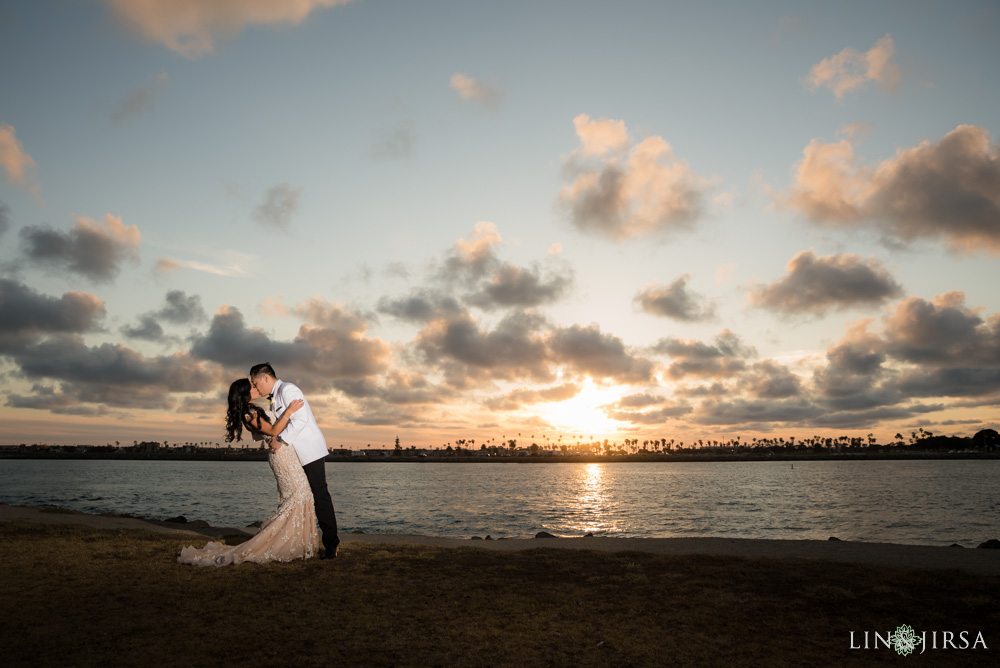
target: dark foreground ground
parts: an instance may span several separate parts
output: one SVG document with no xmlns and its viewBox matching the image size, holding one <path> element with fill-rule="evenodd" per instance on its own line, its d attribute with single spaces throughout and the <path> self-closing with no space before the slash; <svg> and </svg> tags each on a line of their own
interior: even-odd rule
<svg viewBox="0 0 1000 668">
<path fill-rule="evenodd" d="M 201 541 L 201 537 L 133 529 L 98 529 L 81 525 L 0 521 L 0 661 L 6 666 L 219 666 L 661 666 L 996 665 L 1000 630 L 1000 578 L 951 569 L 907 568 L 800 559 L 539 548 L 513 551 L 354 541 L 345 543 L 337 560 L 205 569 L 175 564 L 180 547 Z M 904 623 L 942 647 L 945 632 L 953 633 L 954 648 L 919 650 L 905 658 L 889 647 L 872 648 L 875 631 L 886 637 Z M 959 649 L 964 630 L 969 649 Z"/>
</svg>

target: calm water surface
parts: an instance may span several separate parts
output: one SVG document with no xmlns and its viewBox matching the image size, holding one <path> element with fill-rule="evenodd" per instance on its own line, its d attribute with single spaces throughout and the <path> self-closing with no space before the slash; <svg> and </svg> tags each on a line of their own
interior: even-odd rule
<svg viewBox="0 0 1000 668">
<path fill-rule="evenodd" d="M 995 493 L 1000 461 L 945 461 L 633 463 L 582 464 L 386 463 L 327 463 L 327 475 L 342 531 L 406 533 L 453 537 L 529 537 L 540 531 L 572 536 L 586 534 L 626 537 L 706 536 L 789 539 L 825 539 L 833 535 L 845 540 L 974 546 L 990 538 L 1000 538 L 1000 501 Z M 115 512 L 160 519 L 181 515 L 219 526 L 243 526 L 268 517 L 277 505 L 276 484 L 265 462 L 185 462 L 85 460 L 0 460 L 0 503 L 55 506 L 95 513 Z"/>
</svg>

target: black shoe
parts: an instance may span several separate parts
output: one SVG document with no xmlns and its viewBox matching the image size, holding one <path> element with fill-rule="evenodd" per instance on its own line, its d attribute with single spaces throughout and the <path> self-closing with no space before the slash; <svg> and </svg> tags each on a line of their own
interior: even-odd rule
<svg viewBox="0 0 1000 668">
<path fill-rule="evenodd" d="M 323 555 L 320 558 L 323 560 L 336 558 L 339 552 L 339 544 L 331 550 L 325 550 Z"/>
</svg>

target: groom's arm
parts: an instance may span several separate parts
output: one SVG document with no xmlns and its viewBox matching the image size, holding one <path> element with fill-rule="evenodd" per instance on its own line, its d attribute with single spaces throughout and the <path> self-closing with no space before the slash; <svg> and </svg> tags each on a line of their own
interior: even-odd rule
<svg viewBox="0 0 1000 668">
<path fill-rule="evenodd" d="M 288 424 L 279 434 L 280 439 L 287 443 L 294 443 L 299 433 L 304 429 L 308 422 L 308 412 L 309 414 L 308 401 L 304 407 L 288 416 Z M 281 388 L 282 404 L 287 407 L 292 401 L 299 399 L 305 401 L 304 395 L 298 387 L 288 383 L 284 383 Z M 282 415 L 287 414 L 287 408 L 286 410 Z"/>
</svg>

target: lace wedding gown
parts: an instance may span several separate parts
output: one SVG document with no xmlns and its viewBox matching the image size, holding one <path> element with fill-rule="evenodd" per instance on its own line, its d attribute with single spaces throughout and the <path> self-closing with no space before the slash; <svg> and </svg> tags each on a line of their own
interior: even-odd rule
<svg viewBox="0 0 1000 668">
<path fill-rule="evenodd" d="M 292 446 L 285 443 L 276 453 L 272 451 L 268 459 L 277 481 L 280 504 L 276 513 L 263 524 L 257 534 L 245 542 L 234 546 L 229 546 L 216 542 L 209 542 L 204 548 L 198 549 L 191 546 L 182 549 L 177 563 L 204 566 L 222 566 L 245 562 L 264 563 L 272 561 L 284 562 L 312 557 L 317 553 L 319 545 L 319 535 L 311 490 L 303 468 Z"/>
</svg>

